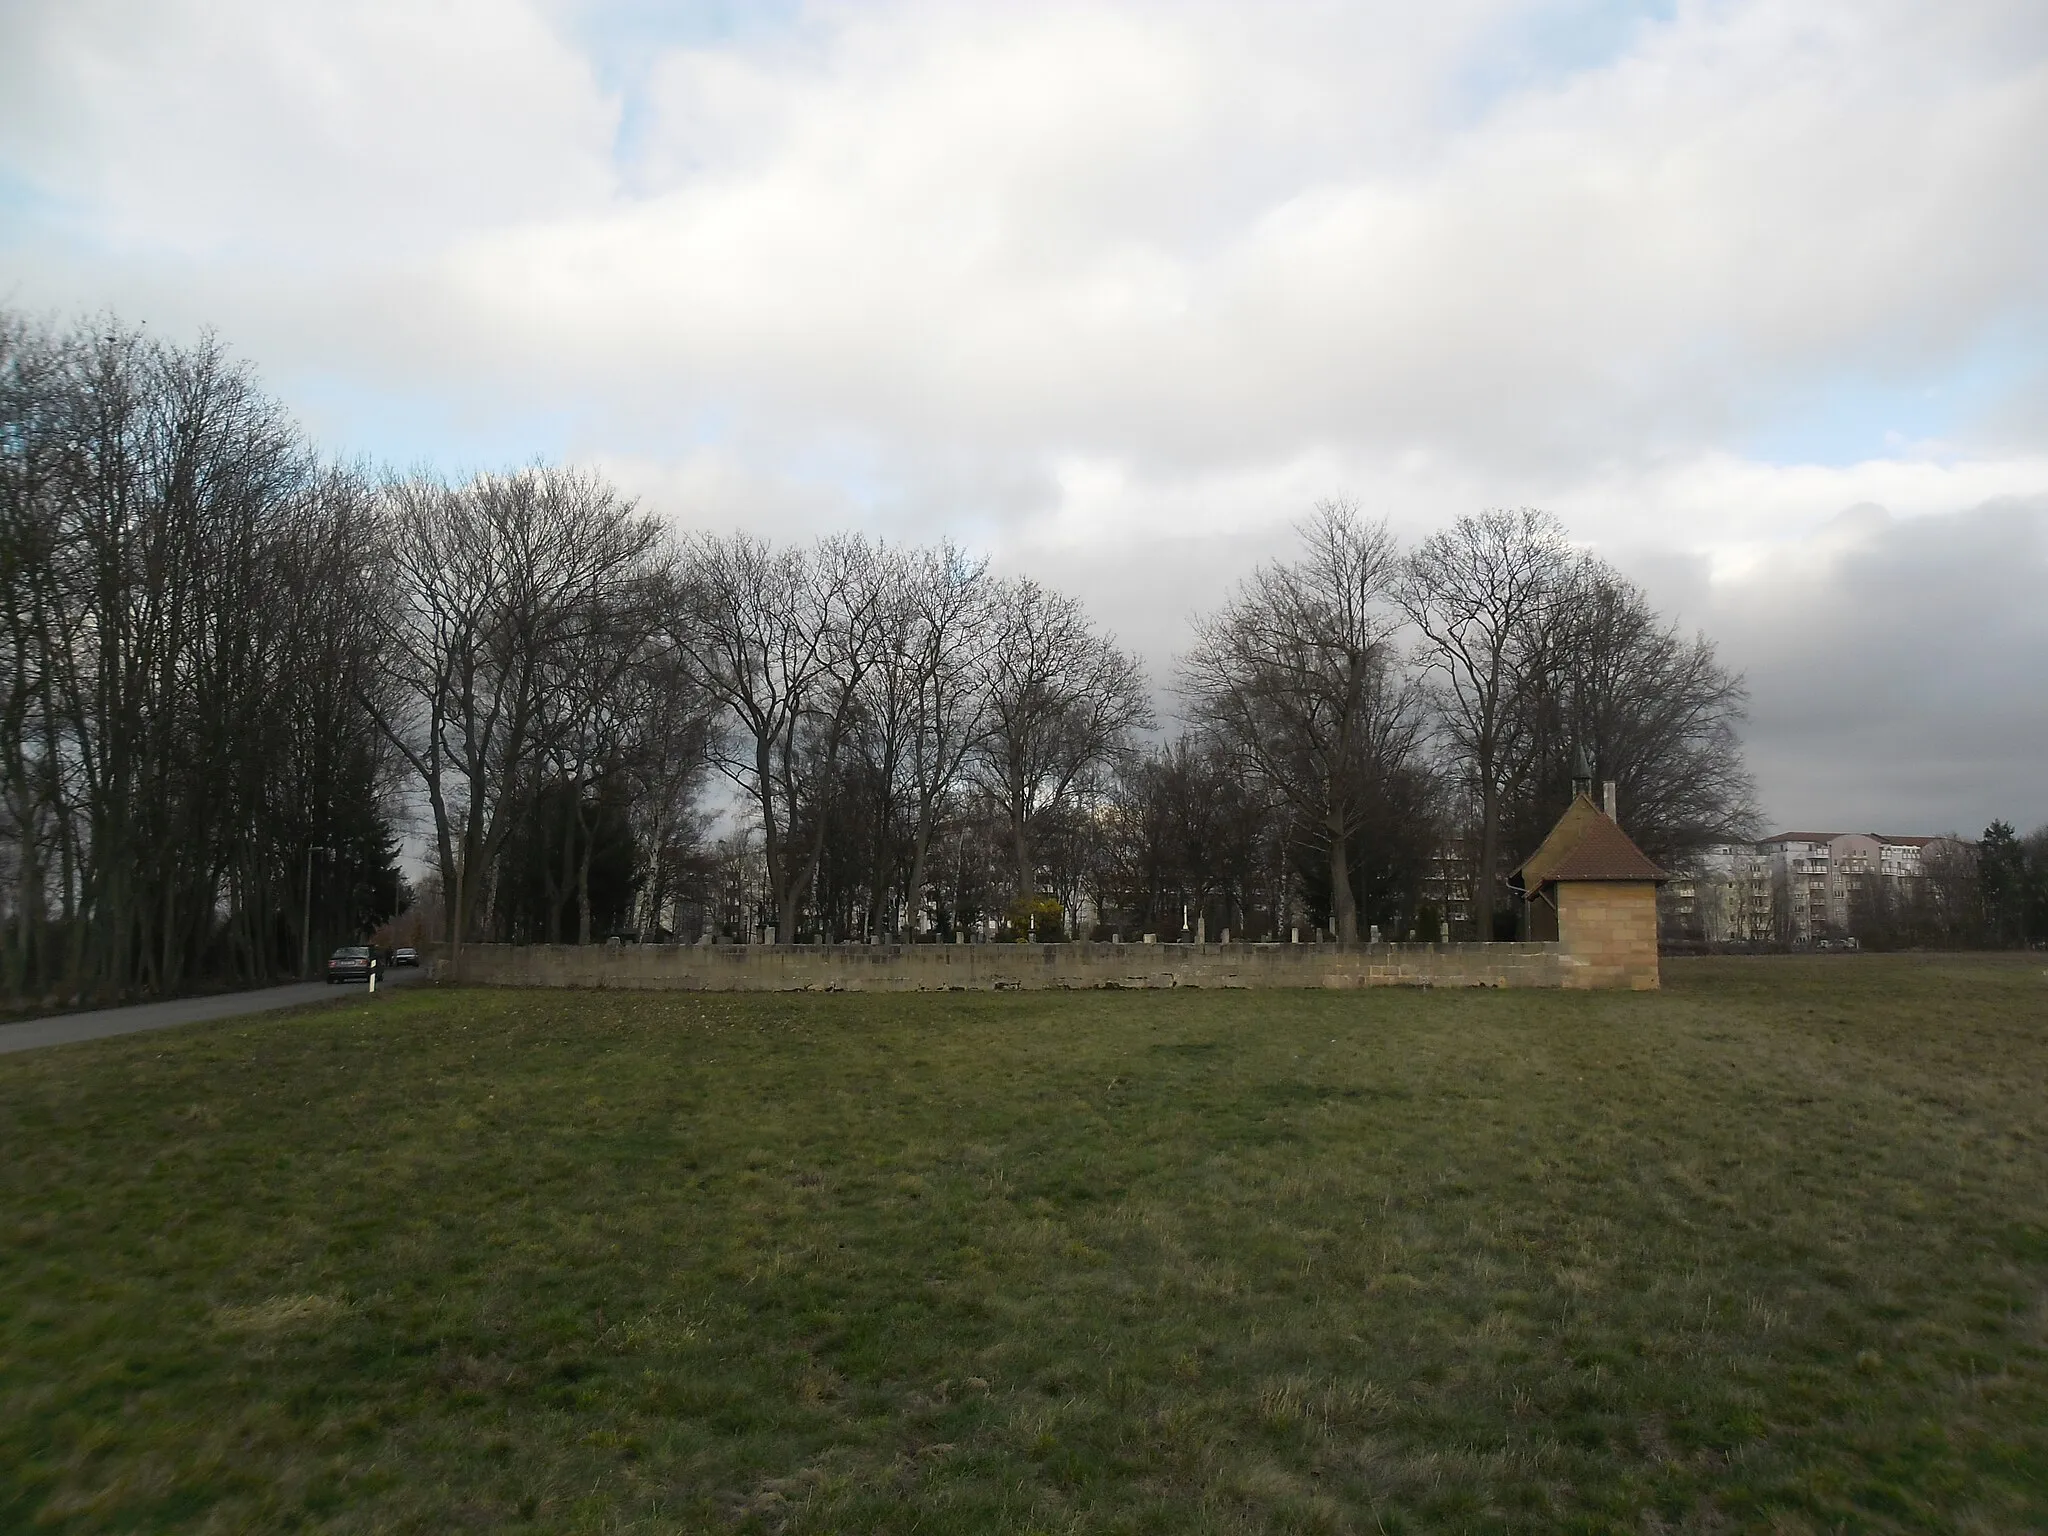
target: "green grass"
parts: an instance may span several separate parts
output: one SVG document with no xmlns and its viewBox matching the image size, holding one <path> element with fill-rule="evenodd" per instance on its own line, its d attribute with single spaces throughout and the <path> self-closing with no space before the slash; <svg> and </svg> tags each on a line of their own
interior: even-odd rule
<svg viewBox="0 0 2048 1536">
<path fill-rule="evenodd" d="M 1674 963 L 1663 995 L 1410 992 L 728 997 L 423 990 L 316 1010 L 0 1058 L 0 1531 L 422 1531 L 2016 1531 L 2048 1529 L 2048 972 L 2034 959 L 1865 958 Z"/>
</svg>

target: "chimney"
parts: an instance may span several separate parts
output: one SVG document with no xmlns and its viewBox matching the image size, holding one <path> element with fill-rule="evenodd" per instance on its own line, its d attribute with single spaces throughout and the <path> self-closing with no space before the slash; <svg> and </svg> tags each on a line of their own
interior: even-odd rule
<svg viewBox="0 0 2048 1536">
<path fill-rule="evenodd" d="M 1603 791 L 1602 802 L 1605 813 L 1609 818 L 1618 822 L 1617 786 L 1616 781 L 1608 780 L 1603 782 Z"/>
</svg>

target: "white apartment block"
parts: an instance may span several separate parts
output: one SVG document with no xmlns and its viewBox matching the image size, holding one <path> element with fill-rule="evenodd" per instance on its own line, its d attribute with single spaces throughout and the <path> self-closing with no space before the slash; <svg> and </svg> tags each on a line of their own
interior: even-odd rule
<svg viewBox="0 0 2048 1536">
<path fill-rule="evenodd" d="M 1659 897 L 1666 919 L 1681 935 L 1711 943 L 1768 942 L 1777 937 L 1772 858 L 1750 844 L 1725 844 L 1709 847 L 1676 872 Z"/>
<path fill-rule="evenodd" d="M 1832 934 L 1833 895 L 1839 883 L 1834 847 L 1843 835 L 1820 832 L 1781 833 L 1756 845 L 1758 853 L 1769 859 L 1775 909 L 1776 937 L 1805 943 Z"/>
<path fill-rule="evenodd" d="M 1889 883 L 1893 891 L 1915 892 L 1925 873 L 1929 849 L 1960 845 L 1959 840 L 1943 837 L 1891 835 L 1871 833 L 1790 833 L 1763 840 L 1757 848 L 1772 851 L 1776 883 L 1788 895 L 1786 936 L 1796 941 L 1853 936 L 1859 920 L 1859 896 L 1868 891 L 1872 880 Z"/>
<path fill-rule="evenodd" d="M 1679 872 L 1663 896 L 1666 928 L 1679 936 L 1714 943 L 1733 941 L 1806 943 L 1854 936 L 1874 888 L 1894 896 L 1918 894 L 1931 848 L 1963 847 L 1956 839 L 1869 833 L 1785 832 L 1751 844 L 1724 844 L 1704 851 Z"/>
<path fill-rule="evenodd" d="M 1663 923 L 1668 936 L 1708 942 L 1784 942 L 1800 944 L 1854 937 L 1876 908 L 1897 911 L 1923 898 L 1932 854 L 1969 849 L 1956 838 L 1906 838 L 1869 831 L 1783 831 L 1756 844 L 1723 844 L 1689 860 L 1663 894 Z"/>
</svg>

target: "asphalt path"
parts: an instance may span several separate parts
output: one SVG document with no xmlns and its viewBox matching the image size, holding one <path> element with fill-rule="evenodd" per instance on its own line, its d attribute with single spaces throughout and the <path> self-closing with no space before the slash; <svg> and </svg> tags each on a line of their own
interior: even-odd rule
<svg viewBox="0 0 2048 1536">
<path fill-rule="evenodd" d="M 367 991 L 366 986 L 315 981 L 212 996 L 187 998 L 0 1024 L 0 1054 L 140 1032 L 321 1002 L 362 998 Z M 418 979 L 419 971 L 408 969 L 402 972 L 387 971 L 378 983 L 379 996 L 393 985 L 403 985 Z"/>
</svg>

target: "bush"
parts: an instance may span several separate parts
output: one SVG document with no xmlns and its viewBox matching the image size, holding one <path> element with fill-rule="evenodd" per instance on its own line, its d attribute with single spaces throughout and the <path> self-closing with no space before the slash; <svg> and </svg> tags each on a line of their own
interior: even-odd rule
<svg viewBox="0 0 2048 1536">
<path fill-rule="evenodd" d="M 1043 894 L 1016 898 L 1006 910 L 1004 925 L 998 934 L 998 941 L 1021 943 L 1032 941 L 1034 937 L 1039 942 L 1062 942 L 1065 937 L 1065 908 L 1056 898 Z"/>
</svg>

